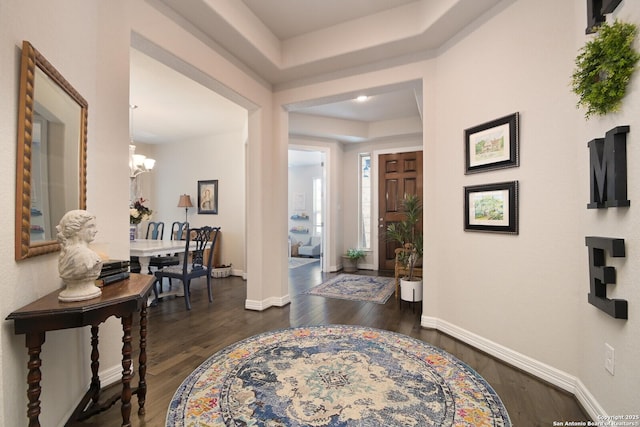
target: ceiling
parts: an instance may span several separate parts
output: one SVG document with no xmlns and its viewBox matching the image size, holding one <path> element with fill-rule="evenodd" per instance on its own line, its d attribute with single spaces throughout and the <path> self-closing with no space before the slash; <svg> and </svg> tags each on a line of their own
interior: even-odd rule
<svg viewBox="0 0 640 427">
<path fill-rule="evenodd" d="M 130 50 L 130 104 L 138 107 L 131 111 L 130 119 L 134 141 L 148 143 L 167 143 L 178 142 L 212 134 L 223 134 L 243 129 L 246 121 L 246 110 L 193 80 L 135 49 Z"/>
<path fill-rule="evenodd" d="M 392 65 L 406 63 L 433 56 L 449 42 L 498 4 L 509 0 L 174 0 L 147 0 L 150 4 L 198 37 L 241 69 L 275 91 Z M 131 85 L 130 102 L 139 106 L 132 114 L 133 140 L 148 143 L 158 143 L 179 141 L 205 134 L 234 132 L 243 127 L 247 112 L 225 98 L 158 61 L 132 48 L 131 55 Z M 290 107 L 289 111 L 300 114 L 368 123 L 398 119 L 420 117 L 421 89 L 416 83 L 387 88 L 377 88 L 364 103 L 353 102 L 354 93 L 329 100 L 317 100 Z M 326 137 L 345 142 L 367 139 L 332 133 Z M 298 127 L 295 133 L 304 137 L 304 128 Z"/>
<path fill-rule="evenodd" d="M 317 1 L 279 0 L 274 1 L 256 0 L 241 0 L 279 40 L 285 40 L 308 33 L 325 29 L 346 22 L 389 10 L 416 1 L 412 0 L 330 0 Z"/>
</svg>

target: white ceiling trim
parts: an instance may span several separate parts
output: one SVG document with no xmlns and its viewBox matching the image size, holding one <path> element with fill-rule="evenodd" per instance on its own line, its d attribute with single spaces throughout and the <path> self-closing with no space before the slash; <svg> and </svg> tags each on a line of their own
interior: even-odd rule
<svg viewBox="0 0 640 427">
<path fill-rule="evenodd" d="M 416 62 L 434 57 L 468 35 L 482 22 L 516 0 L 144 0 L 269 90 L 277 91 Z M 217 120 L 216 132 L 223 132 L 229 124 L 238 129 L 234 118 L 217 121 L 234 109 L 225 104 L 230 100 L 243 107 L 236 112 L 246 120 L 246 111 L 255 108 L 248 100 L 138 34 L 132 33 L 132 47 L 160 63 L 157 69 L 136 70 L 136 54 L 132 54 L 132 101 L 141 107 L 135 114 L 135 127 L 147 133 L 147 142 L 181 140 L 211 131 L 212 117 Z M 290 135 L 347 142 L 385 139 L 395 127 L 395 135 L 410 138 L 422 132 L 422 81 L 411 81 L 383 87 L 368 88 L 366 93 L 373 98 L 365 105 L 357 105 L 352 101 L 361 91 L 338 94 L 320 99 L 304 100 L 284 107 L 288 112 L 312 117 L 322 123 L 337 118 L 345 123 L 322 128 L 307 118 L 308 130 L 298 125 L 294 116 Z M 167 102 L 169 112 L 157 111 L 145 118 L 146 112 L 153 112 L 144 105 L 160 106 L 154 98 L 157 92 L 170 92 L 174 85 L 182 88 L 180 101 Z M 206 110 L 206 118 L 190 122 Z M 211 90 L 223 96 L 218 98 L 205 93 Z M 138 101 L 143 92 L 150 99 Z M 173 134 L 167 128 L 173 120 Z M 197 84 L 202 85 L 202 94 L 198 93 Z M 193 82 L 179 81 L 186 77 Z M 187 98 L 186 93 L 192 94 L 193 100 Z"/>
<path fill-rule="evenodd" d="M 152 0 L 164 4 L 186 20 L 272 84 L 276 85 L 373 63 L 413 53 L 423 55 L 428 51 L 436 50 L 481 15 L 502 0 L 416 0 L 408 3 L 404 0 L 388 1 L 393 5 L 402 5 L 351 19 L 346 22 L 339 21 L 343 11 L 360 2 L 320 0 L 299 0 L 295 3 L 308 10 L 303 19 L 312 20 L 313 9 L 317 8 L 326 14 L 333 13 L 335 24 L 303 33 L 283 40 L 274 35 L 281 32 L 266 25 L 250 7 L 256 1 L 222 0 Z M 291 0 L 263 0 L 284 15 L 290 12 L 284 8 L 293 4 Z M 279 21 L 271 19 L 270 26 L 280 25 Z M 299 8 L 296 17 L 301 13 Z"/>
<path fill-rule="evenodd" d="M 346 143 L 352 143 L 422 135 L 422 120 L 418 117 L 411 117 L 368 122 L 348 120 L 295 113 L 289 113 L 289 132 L 291 136 L 319 138 Z"/>
</svg>

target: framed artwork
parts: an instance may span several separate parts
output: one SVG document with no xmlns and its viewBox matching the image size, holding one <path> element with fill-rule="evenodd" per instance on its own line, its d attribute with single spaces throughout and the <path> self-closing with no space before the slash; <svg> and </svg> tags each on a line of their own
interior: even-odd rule
<svg viewBox="0 0 640 427">
<path fill-rule="evenodd" d="M 294 210 L 299 210 L 299 211 L 307 209 L 306 208 L 306 197 L 305 193 L 296 193 L 294 196 Z"/>
<path fill-rule="evenodd" d="M 518 197 L 519 185 L 518 181 L 506 182 L 464 187 L 464 231 L 479 231 L 518 234 Z"/>
<path fill-rule="evenodd" d="M 519 166 L 519 112 L 470 128 L 465 130 L 465 174 L 477 173 L 492 170 Z"/>
<path fill-rule="evenodd" d="M 198 214 L 218 214 L 218 180 L 204 180 L 202 181 L 198 181 Z"/>
</svg>

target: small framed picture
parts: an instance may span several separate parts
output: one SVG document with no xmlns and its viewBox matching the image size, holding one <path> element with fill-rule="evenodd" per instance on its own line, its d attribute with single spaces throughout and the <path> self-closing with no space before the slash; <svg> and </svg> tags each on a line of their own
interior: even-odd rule
<svg viewBox="0 0 640 427">
<path fill-rule="evenodd" d="M 300 210 L 302 211 L 306 209 L 306 196 L 304 192 L 300 193 L 296 193 L 294 196 L 294 210 Z"/>
<path fill-rule="evenodd" d="M 198 181 L 198 214 L 218 214 L 218 180 L 204 180 L 202 181 Z"/>
<path fill-rule="evenodd" d="M 519 166 L 519 113 L 512 114 L 465 130 L 465 174 L 477 173 L 492 170 Z"/>
<path fill-rule="evenodd" d="M 519 230 L 518 206 L 519 181 L 506 182 L 464 187 L 464 231 L 479 231 L 518 234 Z"/>
</svg>

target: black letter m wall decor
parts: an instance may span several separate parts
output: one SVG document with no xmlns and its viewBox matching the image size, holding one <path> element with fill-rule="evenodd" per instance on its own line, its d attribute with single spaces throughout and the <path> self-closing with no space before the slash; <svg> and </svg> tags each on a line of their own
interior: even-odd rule
<svg viewBox="0 0 640 427">
<path fill-rule="evenodd" d="M 615 267 L 607 266 L 605 262 L 605 249 L 612 257 L 625 257 L 625 250 L 624 239 L 591 236 L 586 238 L 586 245 L 588 248 L 589 256 L 590 293 L 588 295 L 588 302 L 613 317 L 619 319 L 628 319 L 628 304 L 627 300 L 607 298 L 607 284 L 616 284 L 616 272 Z"/>
<path fill-rule="evenodd" d="M 627 181 L 626 136 L 629 131 L 630 126 L 619 126 L 606 132 L 605 139 L 597 138 L 588 142 L 590 157 L 590 203 L 587 205 L 588 209 L 630 206 L 630 202 L 627 198 Z"/>
</svg>

